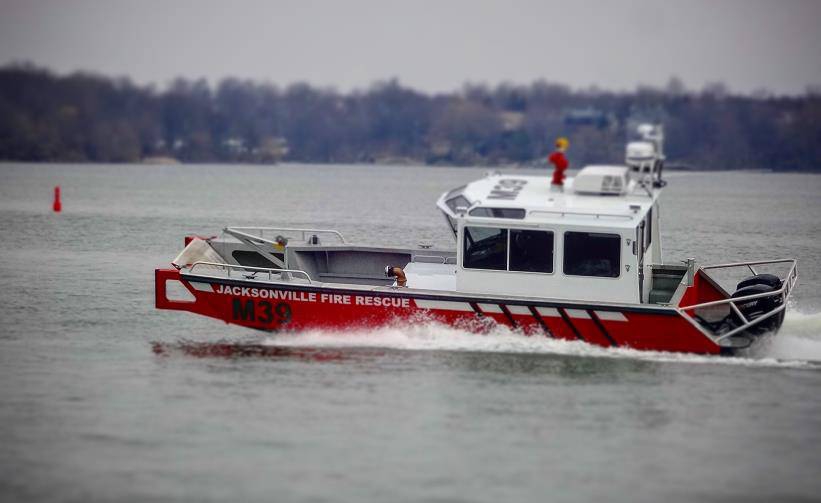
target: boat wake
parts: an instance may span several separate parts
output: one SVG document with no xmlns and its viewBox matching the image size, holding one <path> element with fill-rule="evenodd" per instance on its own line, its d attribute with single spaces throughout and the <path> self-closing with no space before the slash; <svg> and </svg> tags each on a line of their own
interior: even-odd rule
<svg viewBox="0 0 821 503">
<path fill-rule="evenodd" d="M 270 335 L 262 339 L 210 342 L 181 341 L 175 344 L 153 343 L 154 352 L 162 355 L 179 351 L 188 355 L 200 357 L 242 357 L 305 358 L 322 361 L 345 359 L 345 349 L 427 351 L 452 351 L 552 355 L 603 358 L 622 358 L 661 362 L 821 369 L 821 313 L 807 314 L 789 309 L 779 335 L 756 349 L 755 353 L 739 357 L 722 357 L 636 350 L 625 348 L 606 348 L 575 341 L 560 340 L 537 336 L 527 336 L 503 327 L 497 327 L 484 334 L 480 334 L 436 323 L 423 323 L 364 330 L 339 332 L 318 330 Z"/>
<path fill-rule="evenodd" d="M 761 349 L 761 356 L 783 360 L 791 360 L 815 362 L 821 365 L 821 313 L 806 314 L 796 310 L 788 310 L 785 317 L 784 322 L 777 336 L 772 339 L 767 346 Z"/>
<path fill-rule="evenodd" d="M 485 334 L 478 334 L 443 325 L 432 323 L 340 333 L 325 331 L 308 331 L 297 334 L 279 334 L 266 338 L 262 345 L 284 348 L 371 348 L 419 351 L 455 351 L 561 355 L 585 357 L 624 358 L 670 362 L 801 368 L 821 368 L 821 313 L 805 314 L 795 311 L 789 311 L 779 334 L 773 341 L 754 354 L 743 357 L 724 358 L 720 357 L 634 350 L 625 348 L 605 348 L 580 342 L 559 340 L 533 336 L 526 336 L 500 326 Z"/>
</svg>

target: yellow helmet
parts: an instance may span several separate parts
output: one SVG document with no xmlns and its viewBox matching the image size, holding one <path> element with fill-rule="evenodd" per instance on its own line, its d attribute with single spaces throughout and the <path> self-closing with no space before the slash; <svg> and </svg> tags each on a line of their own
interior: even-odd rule
<svg viewBox="0 0 821 503">
<path fill-rule="evenodd" d="M 555 145 L 556 147 L 561 149 L 565 149 L 569 147 L 569 140 L 565 137 L 560 137 L 556 139 Z"/>
</svg>

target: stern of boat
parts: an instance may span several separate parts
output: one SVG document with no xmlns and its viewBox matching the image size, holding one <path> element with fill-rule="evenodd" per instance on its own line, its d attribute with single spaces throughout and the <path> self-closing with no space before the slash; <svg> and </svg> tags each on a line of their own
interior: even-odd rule
<svg viewBox="0 0 821 503">
<path fill-rule="evenodd" d="M 789 297 L 798 280 L 797 261 L 793 259 L 743 262 L 703 266 L 696 269 L 692 260 L 688 261 L 688 270 L 681 282 L 686 286 L 677 304 L 680 314 L 721 348 L 722 352 L 731 354 L 750 347 L 767 335 L 776 333 L 783 322 Z M 747 275 L 737 282 L 729 278 L 738 278 L 740 274 Z M 732 289 L 727 287 L 728 281 L 736 286 Z"/>
</svg>

